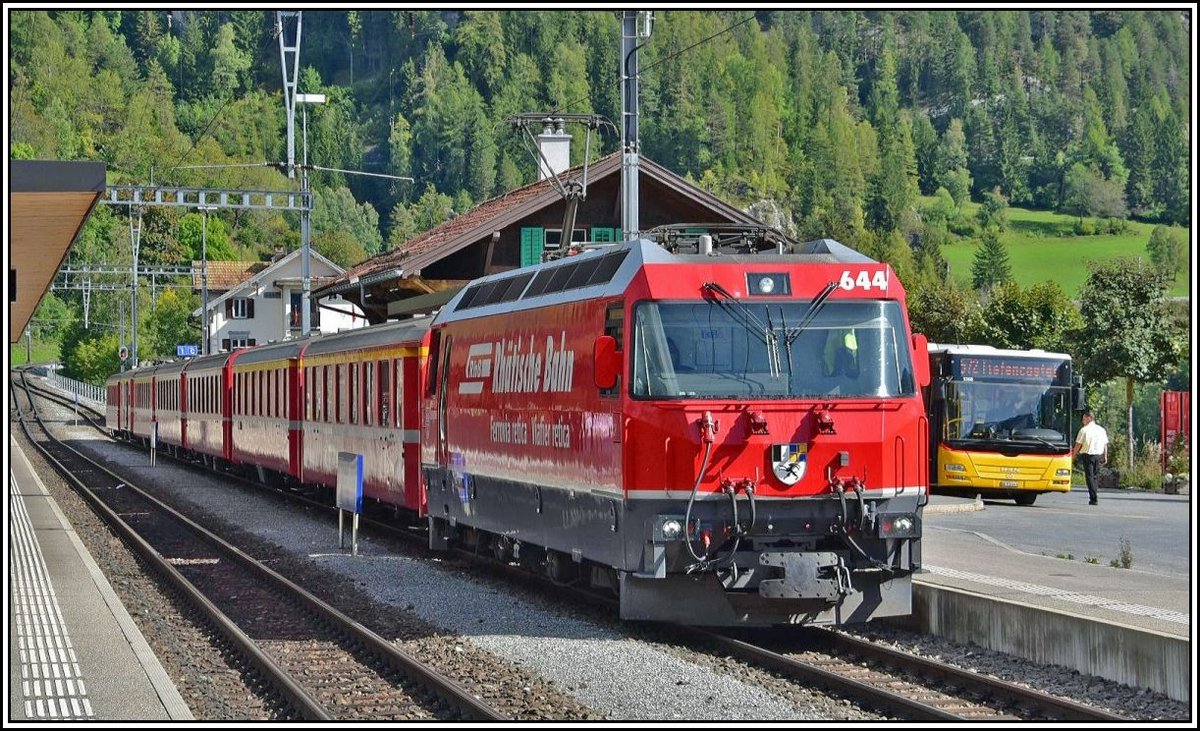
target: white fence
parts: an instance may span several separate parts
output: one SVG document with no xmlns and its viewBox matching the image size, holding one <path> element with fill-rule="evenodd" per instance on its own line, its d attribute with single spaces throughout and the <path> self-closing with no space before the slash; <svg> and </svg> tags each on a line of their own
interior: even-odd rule
<svg viewBox="0 0 1200 731">
<path fill-rule="evenodd" d="M 81 382 L 61 376 L 57 370 L 50 370 L 47 379 L 48 383 L 63 391 L 78 395 L 81 401 L 89 401 L 102 407 L 106 405 L 106 387 Z"/>
</svg>

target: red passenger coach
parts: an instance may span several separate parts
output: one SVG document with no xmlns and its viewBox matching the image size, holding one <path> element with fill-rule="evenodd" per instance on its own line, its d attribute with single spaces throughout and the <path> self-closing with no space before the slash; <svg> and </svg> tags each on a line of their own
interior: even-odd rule
<svg viewBox="0 0 1200 731">
<path fill-rule="evenodd" d="M 890 268 L 827 241 L 821 253 L 780 256 L 676 256 L 645 240 L 476 281 L 448 304 L 433 324 L 422 433 L 422 460 L 428 492 L 432 546 L 457 540 L 544 567 L 555 579 L 588 581 L 620 590 L 622 617 L 702 624 L 842 623 L 910 613 L 911 573 L 919 566 L 920 512 L 927 486 L 927 427 L 918 388 L 929 381 L 923 336 L 911 336 L 902 288 Z"/>
<path fill-rule="evenodd" d="M 158 365 L 153 371 L 155 394 L 155 412 L 154 417 L 157 430 L 157 443 L 173 447 L 180 447 L 183 443 L 181 407 L 183 361 Z"/>
<path fill-rule="evenodd" d="M 419 470 L 419 386 L 428 349 L 429 319 L 420 319 L 381 325 L 313 339 L 303 353 L 300 401 L 304 410 L 293 418 L 302 421 L 302 481 L 331 485 L 336 485 L 339 451 L 363 455 L 363 497 L 424 514 L 424 499 Z"/>
<path fill-rule="evenodd" d="M 231 443 L 231 416 L 230 397 L 232 378 L 228 365 L 235 354 L 222 353 L 192 359 L 186 362 L 183 373 L 183 393 L 182 398 L 184 405 L 181 430 L 185 448 L 206 458 L 218 458 L 228 463 L 232 458 Z"/>
<path fill-rule="evenodd" d="M 299 436 L 299 359 L 307 341 L 287 341 L 236 352 L 229 359 L 232 378 L 231 407 L 231 461 L 235 463 L 264 468 L 284 475 L 298 476 L 300 471 Z"/>
</svg>

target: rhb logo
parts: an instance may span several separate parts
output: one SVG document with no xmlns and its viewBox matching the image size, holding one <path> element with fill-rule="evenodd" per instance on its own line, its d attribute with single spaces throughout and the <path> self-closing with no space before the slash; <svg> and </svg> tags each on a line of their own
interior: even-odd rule
<svg viewBox="0 0 1200 731">
<path fill-rule="evenodd" d="M 561 331 L 557 343 L 552 336 L 546 335 L 543 348 L 538 350 L 536 336 L 472 344 L 468 350 L 464 378 L 457 388 L 460 394 L 482 394 L 485 383 L 490 383 L 493 393 L 569 392 L 572 388 L 575 352 L 565 347 L 565 331 Z"/>
</svg>

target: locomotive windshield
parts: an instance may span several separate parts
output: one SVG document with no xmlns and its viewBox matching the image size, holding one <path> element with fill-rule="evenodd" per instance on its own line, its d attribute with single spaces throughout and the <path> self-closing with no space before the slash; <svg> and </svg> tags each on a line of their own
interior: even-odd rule
<svg viewBox="0 0 1200 731">
<path fill-rule="evenodd" d="M 652 399 L 699 399 L 724 398 L 745 399 L 894 397 L 915 394 L 911 355 L 900 304 L 893 301 L 826 302 L 809 317 L 810 302 L 791 301 L 747 304 L 711 299 L 693 302 L 641 302 L 635 309 L 631 387 L 633 397 Z"/>
</svg>

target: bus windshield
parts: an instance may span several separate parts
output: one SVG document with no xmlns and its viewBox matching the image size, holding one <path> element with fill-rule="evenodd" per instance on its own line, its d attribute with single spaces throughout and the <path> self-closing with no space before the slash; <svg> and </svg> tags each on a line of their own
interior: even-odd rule
<svg viewBox="0 0 1200 731">
<path fill-rule="evenodd" d="M 896 397 L 916 394 L 911 357 L 901 306 L 895 301 L 825 302 L 805 324 L 811 304 L 806 301 L 745 302 L 712 299 L 690 302 L 642 302 L 635 308 L 631 392 L 635 398 L 656 399 L 742 398 L 747 399 Z"/>
<path fill-rule="evenodd" d="M 1069 429 L 1070 389 L 1065 386 L 1029 383 L 994 383 L 952 380 L 946 383 L 946 421 L 944 437 L 951 445 L 961 447 L 978 446 L 984 442 L 1020 442 L 1066 449 Z"/>
</svg>

